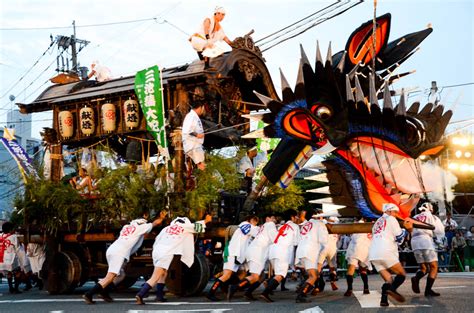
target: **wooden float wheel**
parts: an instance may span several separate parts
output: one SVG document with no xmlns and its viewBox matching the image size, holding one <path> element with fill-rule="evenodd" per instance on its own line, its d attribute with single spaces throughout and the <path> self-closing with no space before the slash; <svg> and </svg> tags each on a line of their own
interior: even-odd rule
<svg viewBox="0 0 474 313">
<path fill-rule="evenodd" d="M 82 270 L 82 266 L 79 257 L 74 252 L 68 251 L 61 251 L 56 254 L 50 265 L 48 270 L 47 289 L 50 294 L 60 294 L 71 293 L 77 287 L 80 282 Z"/>
<path fill-rule="evenodd" d="M 175 256 L 170 266 L 166 281 L 166 285 L 169 291 L 180 296 L 188 296 L 199 295 L 206 286 L 210 277 L 209 265 L 206 257 L 200 254 L 195 254 L 193 265 L 189 269 L 185 264 L 180 261 L 180 256 Z"/>
</svg>

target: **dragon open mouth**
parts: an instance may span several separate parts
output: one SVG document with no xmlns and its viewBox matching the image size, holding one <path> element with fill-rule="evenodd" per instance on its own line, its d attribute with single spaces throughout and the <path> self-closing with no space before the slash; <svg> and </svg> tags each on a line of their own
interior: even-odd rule
<svg viewBox="0 0 474 313">
<path fill-rule="evenodd" d="M 430 162 L 422 162 L 420 158 L 414 159 L 409 156 L 396 146 L 390 142 L 376 138 L 370 137 L 357 137 L 350 142 L 348 150 L 337 150 L 337 153 L 353 166 L 359 173 L 362 180 L 364 181 L 367 193 L 372 205 L 380 212 L 382 212 L 382 204 L 388 202 L 393 203 L 400 207 L 400 213 L 401 217 L 409 216 L 411 210 L 415 207 L 423 193 L 437 191 L 440 187 L 440 183 L 441 179 L 437 165 Z M 438 149 L 431 149 L 421 155 L 427 155 L 439 151 L 442 147 Z"/>
</svg>

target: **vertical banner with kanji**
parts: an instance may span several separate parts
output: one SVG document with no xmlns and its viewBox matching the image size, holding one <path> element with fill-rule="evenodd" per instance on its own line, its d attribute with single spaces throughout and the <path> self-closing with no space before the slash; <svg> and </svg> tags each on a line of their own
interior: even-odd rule
<svg viewBox="0 0 474 313">
<path fill-rule="evenodd" d="M 32 165 L 32 161 L 25 150 L 23 148 L 15 139 L 9 140 L 6 138 L 0 138 L 0 140 L 10 154 L 17 163 L 19 169 L 25 182 L 26 182 L 28 176 L 32 176 L 38 178 L 37 172 Z"/>
<path fill-rule="evenodd" d="M 158 145 L 161 154 L 169 157 L 165 128 L 164 106 L 163 99 L 163 93 L 160 69 L 156 66 L 154 66 L 138 72 L 136 73 L 135 80 L 135 92 L 137 96 L 143 113 L 147 123 L 147 129 L 154 137 Z"/>
</svg>

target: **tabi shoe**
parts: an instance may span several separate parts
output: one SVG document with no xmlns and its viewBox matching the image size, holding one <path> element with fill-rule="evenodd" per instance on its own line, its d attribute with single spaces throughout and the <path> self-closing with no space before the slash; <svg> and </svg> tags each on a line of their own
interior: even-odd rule
<svg viewBox="0 0 474 313">
<path fill-rule="evenodd" d="M 140 305 L 144 305 L 145 303 L 142 296 L 138 295 L 135 296 L 136 302 L 136 304 Z"/>
<path fill-rule="evenodd" d="M 92 298 L 92 297 L 86 294 L 85 294 L 83 295 L 82 296 L 82 297 L 87 304 L 95 304 L 95 302 Z"/>
<path fill-rule="evenodd" d="M 249 300 L 250 301 L 255 301 L 257 300 L 253 295 L 251 292 L 245 292 L 244 295 L 245 299 Z"/>
<path fill-rule="evenodd" d="M 206 298 L 213 302 L 217 302 L 221 300 L 222 299 L 217 298 L 214 294 L 210 293 L 206 293 Z"/>
<path fill-rule="evenodd" d="M 434 291 L 430 289 L 431 290 L 425 291 L 424 295 L 426 296 L 424 297 L 435 297 L 440 296 L 440 293 Z"/>
<path fill-rule="evenodd" d="M 419 283 L 419 279 L 418 281 L 417 277 L 413 276 L 412 278 L 411 276 L 411 281 L 412 291 L 417 294 L 421 293 L 420 292 Z"/>
<path fill-rule="evenodd" d="M 231 301 L 233 297 L 238 290 L 239 289 L 238 285 L 230 285 L 228 291 L 227 296 L 227 300 L 230 301 Z"/>
<path fill-rule="evenodd" d="M 380 305 L 381 307 L 385 307 L 389 306 L 388 298 L 386 294 L 382 294 L 381 301 L 380 300 Z"/>
<path fill-rule="evenodd" d="M 390 289 L 388 290 L 387 291 L 388 295 L 395 299 L 396 301 L 400 302 L 404 302 L 406 301 L 404 296 L 399 293 L 395 290 Z"/>
<path fill-rule="evenodd" d="M 99 294 L 99 297 L 103 299 L 105 302 L 109 302 L 109 303 L 114 301 L 112 297 L 107 293 L 101 293 L 103 294 Z"/>
<path fill-rule="evenodd" d="M 258 297 L 265 301 L 269 303 L 274 302 L 274 300 L 272 300 L 269 296 L 269 294 L 264 292 L 265 293 L 263 293 Z"/>
<path fill-rule="evenodd" d="M 306 295 L 302 294 L 298 294 L 297 298 L 296 299 L 296 303 L 310 303 L 311 301 L 312 300 L 308 299 Z"/>
</svg>

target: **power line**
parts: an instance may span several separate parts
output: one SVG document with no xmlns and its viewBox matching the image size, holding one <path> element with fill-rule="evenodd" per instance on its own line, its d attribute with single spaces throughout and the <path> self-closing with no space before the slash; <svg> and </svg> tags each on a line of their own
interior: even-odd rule
<svg viewBox="0 0 474 313">
<path fill-rule="evenodd" d="M 55 42 L 56 41 L 51 41 L 50 45 L 48 47 L 43 53 L 25 73 L 3 94 L 0 98 L 0 99 L 5 97 L 16 85 L 22 81 L 25 77 L 39 62 L 44 55 L 48 52 Z"/>
<path fill-rule="evenodd" d="M 22 91 L 21 91 L 15 96 L 17 97 L 24 93 L 27 89 L 29 87 L 35 82 L 55 63 L 56 59 L 53 59 L 53 60 L 38 76 L 31 81 L 29 85 L 25 87 Z M 63 54 L 65 50 L 63 50 L 59 55 L 58 57 L 62 55 Z M 9 104 L 9 102 L 5 104 L 4 103 L 3 108 L 7 105 Z M 43 84 L 44 86 L 44 83 Z"/>
<path fill-rule="evenodd" d="M 442 89 L 451 88 L 465 86 L 470 85 L 474 85 L 474 82 L 470 82 L 468 83 L 464 83 L 453 85 L 445 86 L 437 87 Z"/>
<path fill-rule="evenodd" d="M 75 25 L 76 28 L 100 27 L 124 24 L 137 23 L 146 21 L 155 20 L 156 21 L 159 16 L 168 13 L 182 3 L 180 2 L 172 6 L 166 10 L 154 17 L 141 19 L 113 22 L 101 23 L 93 24 L 79 25 Z M 70 26 L 51 26 L 47 27 L 39 27 L 17 28 L 0 28 L 0 31 L 17 31 L 38 30 L 44 30 L 63 29 L 67 29 L 72 27 Z"/>
<path fill-rule="evenodd" d="M 155 20 L 157 18 L 155 17 L 150 17 L 152 18 L 148 18 L 133 20 L 117 22 L 112 22 L 95 24 L 81 25 L 76 25 L 76 28 L 100 27 L 107 26 L 123 24 L 137 23 L 145 21 Z M 67 29 L 73 27 L 71 26 L 52 26 L 48 27 L 42 27 L 20 28 L 0 28 L 0 31 L 18 31 L 39 30 L 46 30 L 63 29 Z"/>
<path fill-rule="evenodd" d="M 328 17 L 322 18 L 316 22 L 312 24 L 308 27 L 297 33 L 288 37 L 284 38 L 271 46 L 264 49 L 262 49 L 262 53 L 286 41 L 296 37 L 302 34 L 312 28 L 324 22 L 342 14 L 347 11 L 356 6 L 362 3 L 364 1 L 360 1 L 356 3 L 355 3 L 344 9 Z M 276 38 L 265 43 L 267 44 L 271 42 L 282 36 L 277 36 Z M 305 25 L 310 22 L 308 22 L 298 27 L 301 27 Z M 335 10 L 333 8 L 330 12 Z M 336 8 L 343 6 L 341 5 Z M 346 2 L 349 3 L 351 2 Z"/>
<path fill-rule="evenodd" d="M 315 12 L 307 16 L 302 19 L 274 32 L 255 41 L 256 44 L 281 32 L 313 16 L 335 5 L 336 5 L 337 2 L 335 2 L 327 6 L 322 9 Z"/>
</svg>

